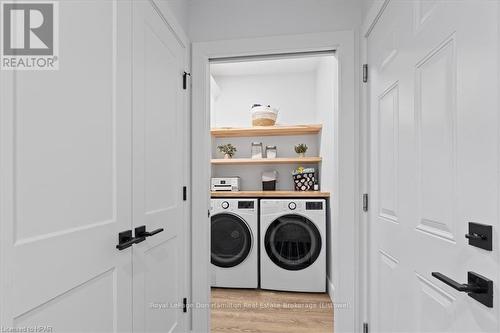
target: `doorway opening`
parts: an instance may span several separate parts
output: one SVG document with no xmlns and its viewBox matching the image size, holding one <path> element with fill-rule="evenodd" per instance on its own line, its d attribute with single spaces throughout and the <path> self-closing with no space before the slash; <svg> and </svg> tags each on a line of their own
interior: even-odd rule
<svg viewBox="0 0 500 333">
<path fill-rule="evenodd" d="M 338 102 L 338 65 L 335 51 L 323 51 L 248 57 L 218 58 L 209 60 L 210 84 L 210 146 L 211 206 L 210 236 L 211 242 L 210 271 L 212 305 L 211 310 L 211 332 L 267 331 L 333 332 L 332 244 L 332 231 L 330 195 L 335 192 L 336 157 L 334 142 L 335 115 Z"/>
</svg>

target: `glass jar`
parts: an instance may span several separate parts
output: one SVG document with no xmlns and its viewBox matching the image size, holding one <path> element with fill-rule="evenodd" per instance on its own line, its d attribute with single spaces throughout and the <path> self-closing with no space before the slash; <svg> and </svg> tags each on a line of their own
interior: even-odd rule
<svg viewBox="0 0 500 333">
<path fill-rule="evenodd" d="M 266 146 L 266 157 L 270 159 L 273 159 L 277 157 L 277 147 L 275 146 Z"/>
<path fill-rule="evenodd" d="M 261 142 L 252 142 L 251 151 L 251 155 L 252 159 L 262 159 L 263 157 L 263 146 Z"/>
</svg>

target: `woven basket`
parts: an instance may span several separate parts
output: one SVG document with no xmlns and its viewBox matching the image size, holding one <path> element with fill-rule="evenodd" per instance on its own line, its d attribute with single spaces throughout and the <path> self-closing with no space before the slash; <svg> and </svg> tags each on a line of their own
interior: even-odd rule
<svg viewBox="0 0 500 333">
<path fill-rule="evenodd" d="M 277 109 L 273 108 L 269 106 L 254 105 L 251 110 L 252 112 L 252 126 L 273 126 L 275 125 L 278 113 Z"/>
</svg>

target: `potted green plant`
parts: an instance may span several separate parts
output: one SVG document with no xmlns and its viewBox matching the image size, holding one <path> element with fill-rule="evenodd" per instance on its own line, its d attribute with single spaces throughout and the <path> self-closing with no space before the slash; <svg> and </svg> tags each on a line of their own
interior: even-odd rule
<svg viewBox="0 0 500 333">
<path fill-rule="evenodd" d="M 237 150 L 236 147 L 229 143 L 230 144 L 220 145 L 217 147 L 220 152 L 224 154 L 224 158 L 227 159 L 229 159 L 233 157 Z"/>
<path fill-rule="evenodd" d="M 295 151 L 301 158 L 304 157 L 306 152 L 308 148 L 306 144 L 305 144 L 302 143 L 295 146 Z"/>
</svg>

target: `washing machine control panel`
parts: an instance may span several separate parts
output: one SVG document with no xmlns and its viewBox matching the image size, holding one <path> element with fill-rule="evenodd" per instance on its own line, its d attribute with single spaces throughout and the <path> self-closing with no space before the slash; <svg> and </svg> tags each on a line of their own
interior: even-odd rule
<svg viewBox="0 0 500 333">
<path fill-rule="evenodd" d="M 225 201 L 221 203 L 221 207 L 224 209 L 228 209 L 230 205 L 229 206 L 229 202 Z"/>
<path fill-rule="evenodd" d="M 297 204 L 295 202 L 291 202 L 288 204 L 288 208 L 291 210 L 295 210 L 297 208 Z"/>
<path fill-rule="evenodd" d="M 238 201 L 238 209 L 254 209 L 255 203 L 254 201 Z"/>
<path fill-rule="evenodd" d="M 323 202 L 318 202 L 314 201 L 316 202 L 306 202 L 306 210 L 322 210 L 323 208 Z"/>
</svg>

